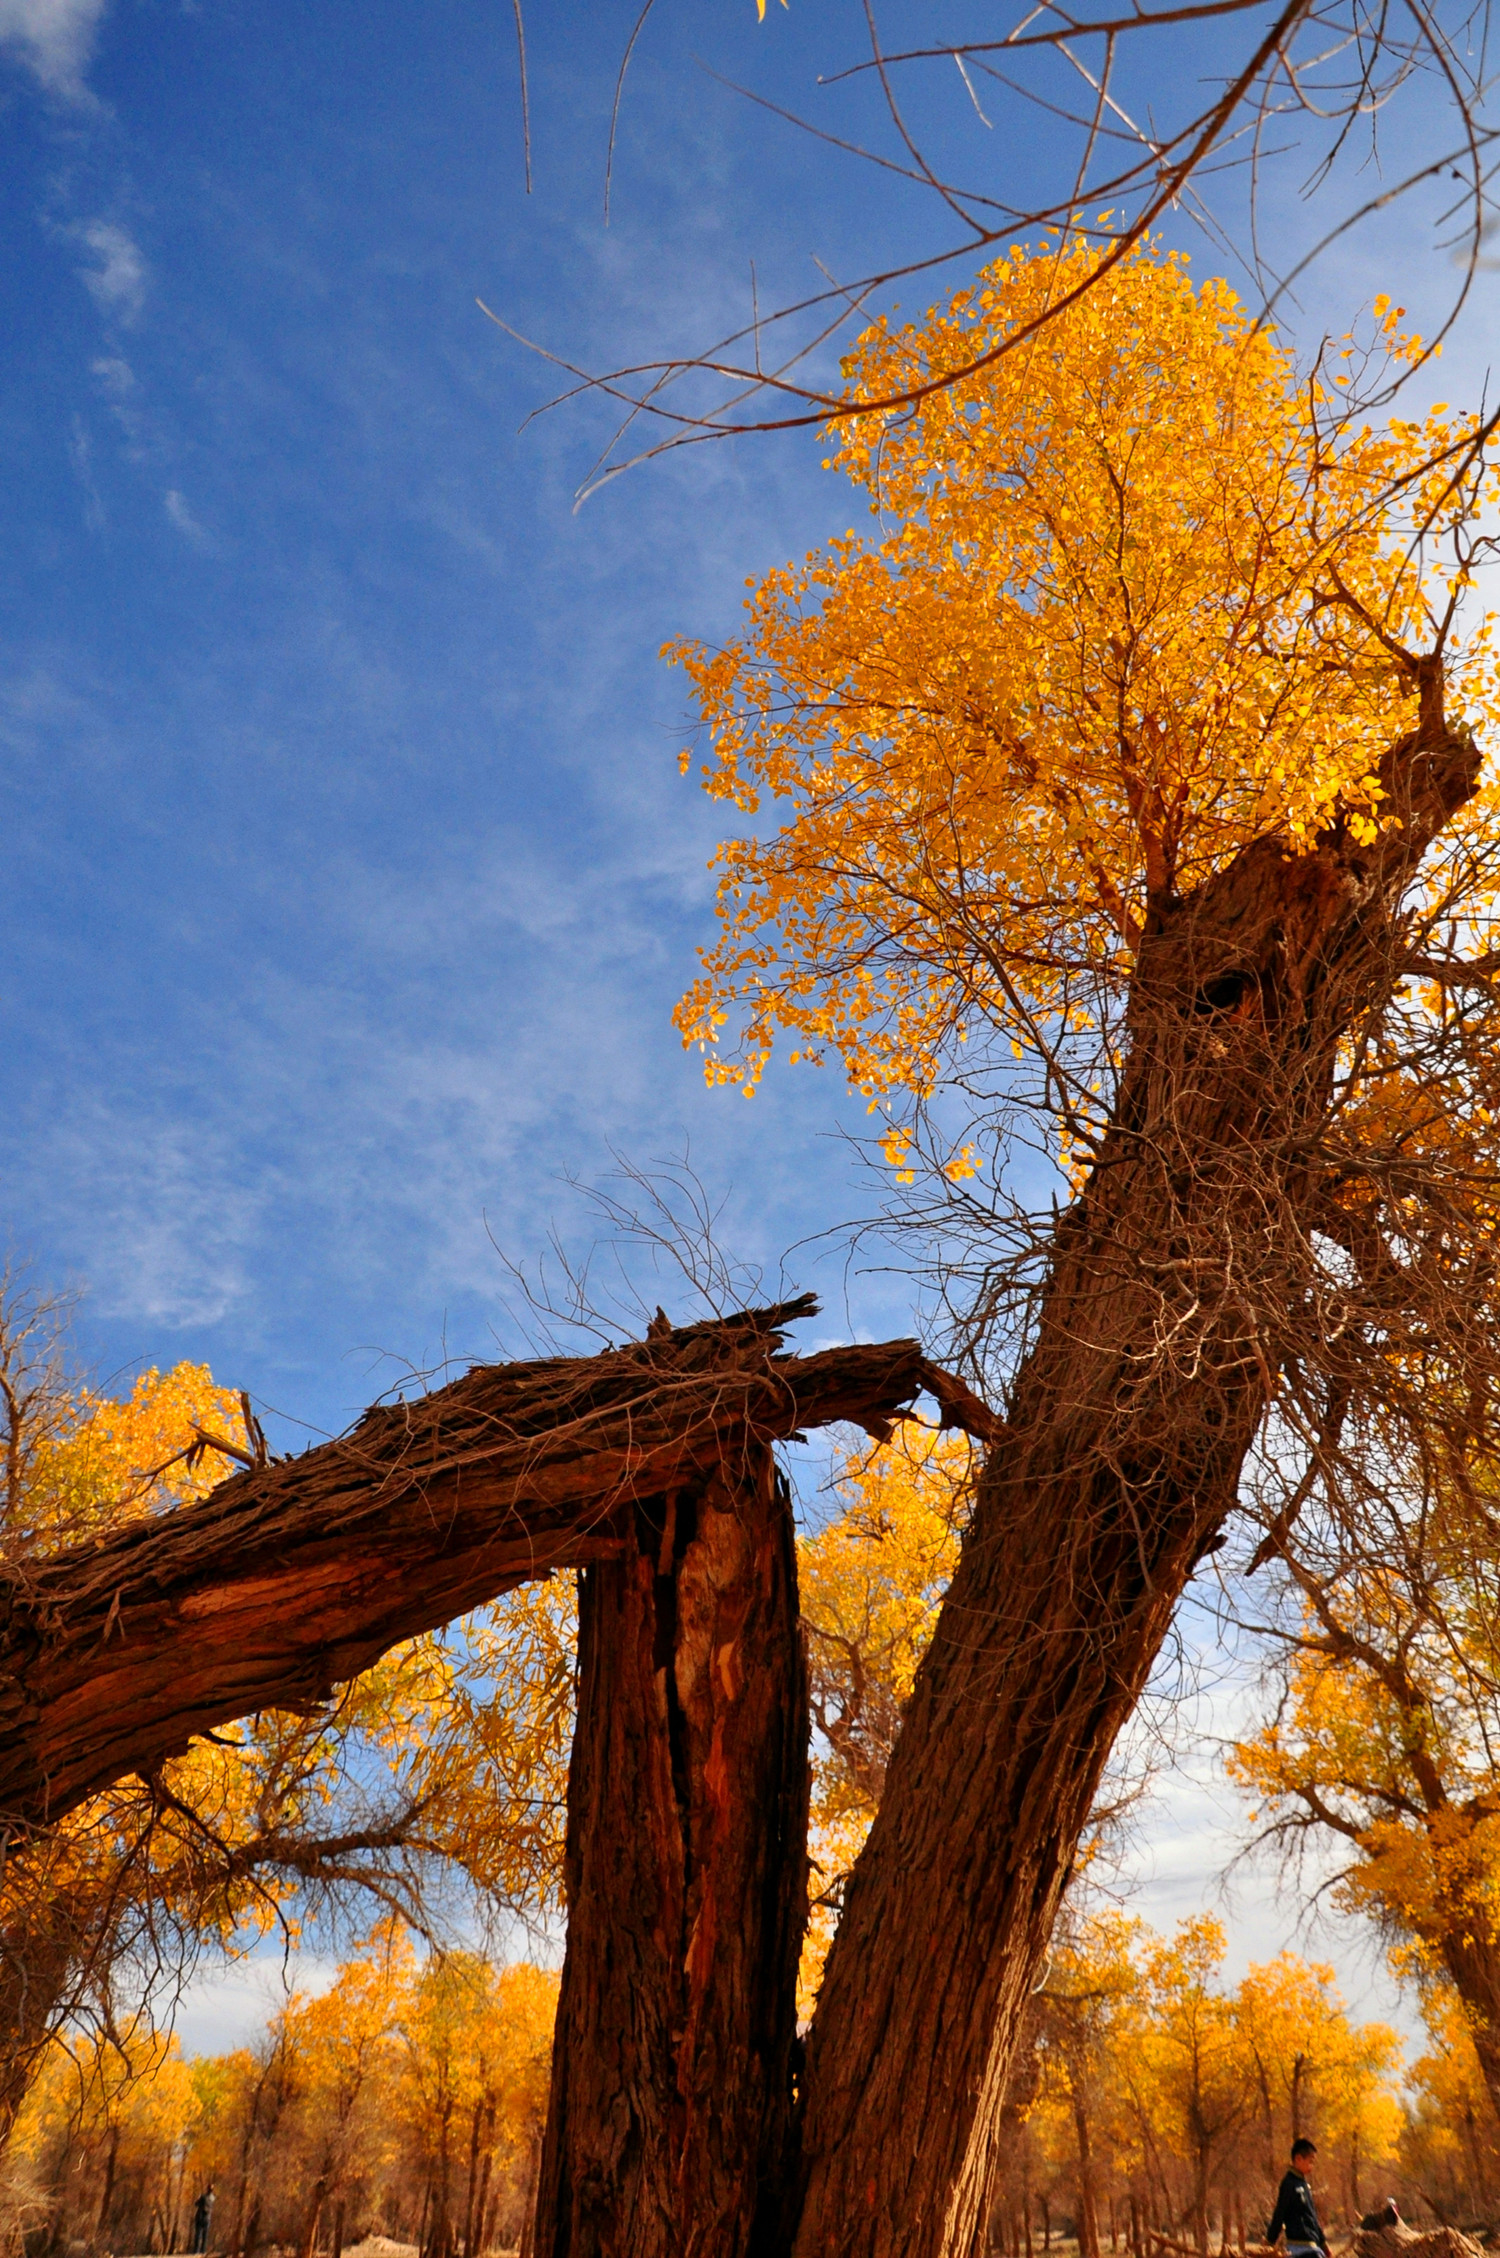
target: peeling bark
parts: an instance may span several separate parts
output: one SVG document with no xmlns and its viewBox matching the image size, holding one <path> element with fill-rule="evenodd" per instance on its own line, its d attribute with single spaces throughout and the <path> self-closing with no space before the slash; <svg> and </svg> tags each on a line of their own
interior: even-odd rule
<svg viewBox="0 0 1500 2258">
<path fill-rule="evenodd" d="M 587 1569 L 581 1593 L 579 1714 L 570 1776 L 567 1875 L 569 1921 L 535 2232 L 537 2258 L 740 2258 L 765 2248 L 763 2210 L 780 2211 L 793 2098 L 796 1970 L 806 1915 L 806 1830 L 809 1777 L 807 1671 L 797 1616 L 795 1546 L 789 1495 L 765 1445 L 753 1445 L 704 1483 L 638 1504 L 624 1557 Z"/>
</svg>

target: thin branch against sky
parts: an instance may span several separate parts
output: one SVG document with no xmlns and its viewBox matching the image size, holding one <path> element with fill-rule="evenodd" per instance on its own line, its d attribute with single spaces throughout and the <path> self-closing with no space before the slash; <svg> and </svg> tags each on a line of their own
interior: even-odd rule
<svg viewBox="0 0 1500 2258">
<path fill-rule="evenodd" d="M 1207 235 L 1265 321 L 1296 322 L 1299 288 L 1350 237 L 1439 180 L 1457 184 L 1430 225 L 1434 244 L 1454 277 L 1432 343 L 1449 335 L 1465 307 L 1493 218 L 1494 126 L 1488 122 L 1488 6 L 1403 0 L 1373 9 L 1362 0 L 1202 0 L 1198 5 L 1081 10 L 1041 0 L 976 36 L 943 43 L 887 41 L 873 0 L 863 0 L 864 51 L 820 78 L 799 110 L 752 86 L 733 86 L 744 99 L 928 210 L 931 240 L 914 255 L 881 258 L 878 245 L 899 239 L 887 208 L 876 204 L 876 258 L 865 271 L 767 309 L 758 295 L 750 323 L 712 341 L 608 369 L 543 350 L 497 314 L 491 317 L 575 380 L 553 403 L 595 394 L 618 405 L 622 416 L 581 487 L 583 497 L 625 468 L 672 449 L 724 437 L 817 427 L 831 415 L 887 416 L 974 375 L 1031 339 L 1037 324 L 1020 327 L 984 354 L 899 391 L 848 401 L 831 361 L 837 350 L 902 283 L 977 266 L 1026 234 L 1083 235 L 1105 253 L 1083 288 L 1099 287 L 1137 242 L 1167 221 L 1183 218 Z M 1072 152 L 1047 151 L 1016 185 L 1005 181 L 1027 119 L 1041 117 L 1073 138 Z M 987 129 L 977 178 L 951 156 L 945 88 L 959 111 Z M 877 91 L 876 137 L 823 112 L 828 101 L 862 96 Z M 1287 243 L 1286 200 L 1309 212 L 1317 232 L 1306 249 Z M 645 10 L 631 31 L 619 80 L 641 33 Z M 1064 295 L 1040 318 L 1050 323 L 1073 302 Z M 1203 70 L 1202 35 L 1213 39 L 1212 71 Z M 1071 107 L 1059 69 L 1085 97 Z M 608 157 L 612 171 L 619 117 L 618 90 Z M 1412 138 L 1434 152 L 1411 163 Z"/>
</svg>

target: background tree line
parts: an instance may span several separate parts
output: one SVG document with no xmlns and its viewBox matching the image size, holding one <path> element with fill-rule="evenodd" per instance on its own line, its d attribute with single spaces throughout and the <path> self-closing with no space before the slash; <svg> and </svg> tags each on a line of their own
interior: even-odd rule
<svg viewBox="0 0 1500 2258">
<path fill-rule="evenodd" d="M 402 1927 L 391 1921 L 315 1996 L 292 1994 L 253 2047 L 185 2062 L 177 2043 L 142 2022 L 58 2039 L 48 2052 L 10 2139 L 11 2205 L 27 2247 L 171 2250 L 187 2247 L 197 2198 L 212 2187 L 211 2247 L 239 2252 L 271 2244 L 309 2256 L 379 2236 L 416 2244 L 432 2258 L 516 2243 L 532 2192 L 546 2101 L 557 1975 L 522 1962 L 502 1969 L 470 1951 L 420 1958 Z"/>
<path fill-rule="evenodd" d="M 198 2193 L 215 2189 L 212 2247 L 238 2254 L 271 2245 L 307 2258 L 383 2237 L 440 2258 L 525 2244 L 545 2107 L 557 1975 L 524 1962 L 501 1968 L 470 1951 L 423 1957 L 398 1923 L 386 1922 L 315 1996 L 292 1994 L 252 2046 L 186 2062 L 177 2041 L 140 2023 L 56 2039 L 19 2112 L 8 2154 L 11 2226 L 31 2252 L 76 2247 L 165 2252 L 185 2246 Z M 1203 1914 L 1165 1938 L 1111 1908 L 1068 1913 L 1034 2011 L 1011 2097 L 1005 2177 L 990 2224 L 990 2247 L 1020 2256 L 1076 2240 L 1081 2258 L 1160 2249 L 1160 2236 L 1204 2251 L 1259 2242 L 1294 2129 L 1317 2128 L 1319 2196 L 1330 2224 L 1346 2226 L 1393 2193 L 1407 2216 L 1480 2223 L 1500 2200 L 1500 2141 L 1473 2045 L 1450 2001 L 1428 2000 L 1431 2043 L 1403 2084 L 1400 2040 L 1387 2025 L 1351 2021 L 1327 1968 L 1286 1953 L 1228 1985 L 1222 1927 Z"/>
</svg>

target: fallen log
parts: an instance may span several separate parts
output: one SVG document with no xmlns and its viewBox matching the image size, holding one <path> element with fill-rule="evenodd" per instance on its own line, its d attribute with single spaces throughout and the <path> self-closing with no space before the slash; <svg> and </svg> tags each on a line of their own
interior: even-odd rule
<svg viewBox="0 0 1500 2258">
<path fill-rule="evenodd" d="M 1353 2258 L 1484 2258 L 1484 2243 L 1448 2224 L 1424 2230 L 1397 2219 L 1389 2225 L 1374 2230 L 1362 2228 L 1355 2233 L 1352 2242 Z"/>
<path fill-rule="evenodd" d="M 621 1557 L 634 1501 L 705 1480 L 744 1448 L 834 1421 L 854 1420 L 877 1434 L 924 1389 L 938 1395 L 945 1423 L 990 1432 L 994 1420 L 961 1385 L 928 1365 L 912 1340 L 838 1348 L 803 1358 L 782 1354 L 781 1328 L 817 1309 L 812 1296 L 682 1329 L 659 1317 L 644 1340 L 591 1357 L 476 1367 L 451 1385 L 415 1400 L 372 1407 L 347 1435 L 292 1459 L 238 1471 L 198 1504 L 118 1529 L 92 1544 L 0 1568 L 0 1837 L 57 1819 L 120 1776 L 152 1769 L 202 1731 L 260 1709 L 314 1705 L 395 1643 L 445 1622 L 534 1576 Z"/>
</svg>

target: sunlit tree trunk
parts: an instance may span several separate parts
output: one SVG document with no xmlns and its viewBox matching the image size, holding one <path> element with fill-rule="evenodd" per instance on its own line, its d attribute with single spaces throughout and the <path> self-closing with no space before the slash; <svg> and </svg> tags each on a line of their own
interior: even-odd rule
<svg viewBox="0 0 1500 2258">
<path fill-rule="evenodd" d="M 96 2240 L 103 2242 L 109 2221 L 118 2163 L 120 2128 L 118 2121 L 110 2121 L 106 2150 L 106 2163 L 95 2229 Z"/>
<path fill-rule="evenodd" d="M 1441 1958 L 1467 2013 L 1466 2018 L 1482 2077 L 1496 2110 L 1500 2114 L 1500 1940 L 1480 1907 L 1469 1904 L 1442 1941 Z"/>
<path fill-rule="evenodd" d="M 1080 2258 L 1100 2258 L 1100 2249 L 1092 2140 L 1088 2109 L 1081 2093 L 1075 2085 L 1073 2109 L 1079 2164 L 1078 2194 L 1079 2198 L 1079 2214 L 1078 2231 Z"/>
<path fill-rule="evenodd" d="M 540 2168 L 541 2136 L 534 2136 L 529 2147 L 522 2227 L 519 2248 L 519 2258 L 535 2258 L 536 2246 L 536 2218 Z"/>
<path fill-rule="evenodd" d="M 1133 981 L 1127 1064 L 1115 1113 L 1087 1185 L 1059 1225 L 1032 1350 L 1015 1379 L 1007 1433 L 990 1454 L 959 1566 L 920 1671 L 871 1835 L 852 1877 L 809 2040 L 796 2258 L 969 2258 L 981 2231 L 1011 2050 L 1102 1768 L 1143 1687 L 1188 1577 L 1234 1504 L 1240 1468 L 1274 1384 L 1318 1187 L 1302 1160 L 1326 1117 L 1338 1041 L 1355 1016 L 1387 995 L 1400 965 L 1392 911 L 1423 850 L 1473 790 L 1480 756 L 1445 728 L 1437 663 L 1423 677 L 1420 725 L 1383 766 L 1396 824 L 1368 848 L 1337 826 L 1302 858 L 1260 842 L 1186 900 L 1153 902 Z"/>
<path fill-rule="evenodd" d="M 1200 2137 L 1195 2141 L 1193 2195 L 1193 2232 L 1195 2245 L 1202 2258 L 1207 2258 L 1210 2231 L 1209 2220 L 1209 2182 L 1210 2142 Z"/>
<path fill-rule="evenodd" d="M 472 2117 L 466 2214 L 464 2234 L 464 2258 L 475 2258 L 487 2195 L 491 2164 L 491 2144 L 493 2133 L 494 2102 L 490 2098 L 475 2103 Z M 481 2163 L 481 2131 L 485 2136 Z"/>
<path fill-rule="evenodd" d="M 318 2231 L 327 2190 L 327 2168 L 316 2180 L 308 2205 L 300 2248 L 300 2258 L 314 2258 Z"/>
<path fill-rule="evenodd" d="M 795 1977 L 806 1913 L 805 1860 L 808 1784 L 808 1690 L 797 1612 L 794 1536 L 789 1495 L 765 1445 L 750 1444 L 715 1479 L 638 1506 L 626 1557 L 587 1569 L 581 1583 L 578 1717 L 570 1781 L 566 1875 L 569 1922 L 535 2225 L 536 2258 L 741 2258 L 770 2249 L 769 2232 L 783 2199 L 796 2056 Z"/>
</svg>

